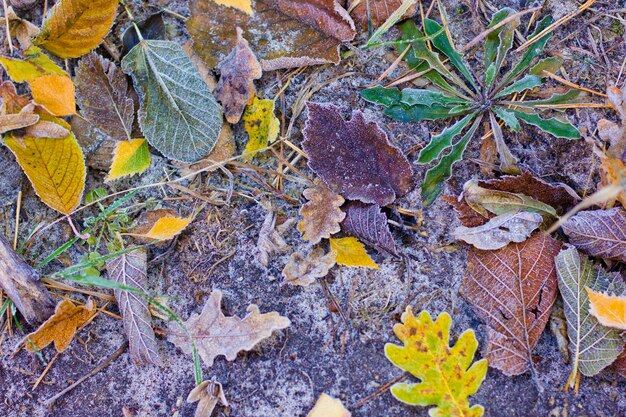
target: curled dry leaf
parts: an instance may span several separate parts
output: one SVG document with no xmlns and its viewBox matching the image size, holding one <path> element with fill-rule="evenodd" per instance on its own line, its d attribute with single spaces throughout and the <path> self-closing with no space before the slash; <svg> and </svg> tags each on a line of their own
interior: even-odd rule
<svg viewBox="0 0 626 417">
<path fill-rule="evenodd" d="M 344 238 L 331 238 L 329 239 L 331 251 L 335 255 L 335 259 L 338 264 L 350 267 L 363 267 L 377 269 L 381 269 L 371 258 L 367 253 L 362 243 L 353 237 L 346 237 Z"/>
<path fill-rule="evenodd" d="M 137 365 L 148 364 L 160 364 L 161 360 L 158 353 L 155 335 L 151 321 L 151 315 L 146 299 L 130 291 L 124 291 L 115 289 L 115 294 L 124 325 L 124 329 L 128 338 L 131 356 Z M 111 280 L 123 285 L 141 289 L 147 293 L 147 250 L 143 247 L 109 260 L 106 263 L 107 274 Z"/>
<path fill-rule="evenodd" d="M 368 17 L 371 18 L 371 21 L 374 26 L 379 26 L 382 24 L 403 4 L 404 0 L 349 0 L 351 14 L 354 18 L 362 27 L 367 28 L 368 24 Z M 417 9 L 417 1 L 407 9 L 407 11 L 402 18 L 406 18 L 414 15 Z M 368 14 L 368 6 L 369 8 L 369 17 Z"/>
<path fill-rule="evenodd" d="M 23 342 L 28 350 L 33 351 L 35 350 L 40 351 L 54 341 L 56 352 L 62 352 L 68 347 L 78 330 L 81 328 L 96 314 L 95 305 L 90 298 L 86 304 L 77 306 L 68 300 L 62 300 L 57 305 L 54 314 L 39 327 L 35 332 L 29 334 L 24 338 Z"/>
<path fill-rule="evenodd" d="M 322 392 L 315 405 L 311 411 L 307 415 L 307 417 L 351 417 L 351 413 L 346 409 L 340 400 L 332 397 Z"/>
<path fill-rule="evenodd" d="M 32 125 L 25 127 L 23 135 L 14 135 L 17 137 L 27 137 L 29 136 L 37 138 L 61 139 L 66 137 L 70 134 L 70 130 L 66 127 L 54 122 L 45 120 L 41 120 L 36 123 Z"/>
<path fill-rule="evenodd" d="M 442 199 L 452 205 L 459 221 L 465 227 L 471 228 L 483 225 L 494 215 L 486 213 L 488 217 L 485 217 L 473 209 L 465 200 L 462 194 L 459 197 L 451 195 L 446 195 L 442 196 Z"/>
<path fill-rule="evenodd" d="M 590 311 L 593 316 L 597 318 L 602 325 L 622 330 L 626 330 L 626 294 L 621 296 L 595 291 L 589 288 L 585 288 L 589 297 L 590 305 Z M 620 288 L 623 294 L 623 282 Z"/>
<path fill-rule="evenodd" d="M 228 407 L 229 404 L 225 396 L 223 388 L 221 383 L 214 381 L 207 381 L 205 380 L 194 388 L 189 394 L 187 398 L 187 403 L 193 403 L 198 402 L 194 416 L 195 417 L 210 417 L 219 401 L 224 407 Z"/>
<path fill-rule="evenodd" d="M 324 238 L 328 238 L 333 234 L 341 230 L 340 224 L 344 219 L 346 215 L 340 208 L 345 201 L 343 197 L 333 192 L 322 182 L 317 180 L 314 185 L 303 192 L 303 196 L 309 201 L 300 208 L 299 214 L 304 217 L 298 224 L 298 229 L 302 234 L 303 239 L 313 245 L 318 243 Z"/>
<path fill-rule="evenodd" d="M 194 314 L 184 323 L 197 347 L 198 354 L 207 366 L 212 366 L 217 356 L 224 355 L 228 361 L 233 361 L 241 350 L 251 350 L 258 342 L 271 336 L 273 331 L 283 329 L 290 325 L 289 319 L 275 312 L 261 314 L 258 307 L 252 303 L 247 309 L 248 314 L 242 319 L 235 316 L 227 318 L 221 311 L 222 292 L 218 290 L 214 290 L 207 301 L 200 314 Z M 168 340 L 177 346 L 185 353 L 192 354 L 188 336 L 175 323 L 171 323 Z"/>
<path fill-rule="evenodd" d="M 39 32 L 39 28 L 30 22 L 17 16 L 12 6 L 7 9 L 7 18 L 9 22 L 9 26 L 11 37 L 17 40 L 20 46 L 20 49 L 25 50 L 32 46 L 32 40 Z M 32 7 L 31 3 L 28 7 Z"/>
<path fill-rule="evenodd" d="M 532 232 L 540 226 L 543 221 L 542 216 L 537 213 L 523 212 L 513 212 L 500 215 L 493 218 L 483 225 L 471 228 L 461 226 L 455 229 L 453 233 L 454 238 L 458 240 L 462 240 L 481 250 L 494 250 L 499 249 L 512 242 L 522 242 L 528 238 Z"/>
<path fill-rule="evenodd" d="M 319 247 L 315 249 L 304 258 L 299 252 L 293 253 L 282 272 L 284 278 L 284 282 L 293 285 L 307 286 L 313 283 L 316 279 L 325 277 L 336 262 L 336 252 L 331 251 L 325 254 L 323 249 Z"/>
<path fill-rule="evenodd" d="M 573 216 L 562 225 L 564 233 L 569 237 L 571 243 L 583 252 L 593 256 L 621 261 L 626 263 L 626 209 L 620 208 L 614 208 L 607 210 L 598 210 L 582 211 Z"/>
<path fill-rule="evenodd" d="M 341 43 L 351 41 L 356 33 L 352 19 L 336 0 L 302 0 L 297 2 L 285 0 L 252 0 L 251 5 L 252 13 L 233 7 L 206 0 L 193 0 L 190 4 L 190 17 L 187 21 L 187 29 L 194 42 L 194 51 L 211 67 L 215 67 L 221 58 L 229 52 L 236 41 L 236 26 L 243 29 L 244 37 L 250 41 L 253 51 L 260 60 L 264 71 L 328 63 L 339 63 L 339 47 Z M 269 42 L 267 34 L 272 34 Z"/>
<path fill-rule="evenodd" d="M 380 205 L 386 205 L 409 192 L 414 187 L 413 172 L 410 164 L 402 152 L 390 142 L 386 134 L 375 122 L 367 121 L 363 113 L 355 110 L 350 121 L 345 121 L 341 115 L 338 107 L 331 104 L 322 104 L 307 102 L 308 116 L 304 130 L 303 148 L 309 158 L 308 166 L 334 191 L 349 199 Z"/>
<path fill-rule="evenodd" d="M 557 279 L 554 262 L 562 244 L 548 236 L 541 234 L 537 234 L 522 243 L 512 243 L 501 249 L 494 251 L 483 251 L 472 247 L 469 252 L 467 270 L 461 286 L 461 291 L 477 313 L 487 325 L 488 341 L 486 356 L 491 366 L 499 369 L 507 375 L 517 375 L 526 372 L 532 364 L 532 351 L 536 344 L 548 321 L 557 292 Z"/>
<path fill-rule="evenodd" d="M 380 251 L 383 251 L 397 257 L 398 255 L 395 244 L 388 225 L 387 218 L 379 206 L 372 204 L 366 204 L 359 202 L 351 202 L 344 207 L 346 216 L 341 225 L 342 229 L 345 233 L 355 237 Z"/>
<path fill-rule="evenodd" d="M 15 114 L 6 114 L 0 115 L 0 134 L 4 134 L 10 131 L 24 128 L 33 125 L 39 121 L 39 116 L 35 114 L 30 113 L 19 113 Z M 65 135 L 69 134 L 69 130 Z"/>
<path fill-rule="evenodd" d="M 282 236 L 282 233 L 290 227 L 296 220 L 292 218 L 288 219 L 278 227 L 276 224 L 276 215 L 272 209 L 270 208 L 267 213 L 259 233 L 259 237 L 257 243 L 258 255 L 258 259 L 261 264 L 266 267 L 268 266 L 270 257 L 276 254 L 283 253 L 288 249 L 288 245 Z"/>
<path fill-rule="evenodd" d="M 239 122 L 245 107 L 255 92 L 253 80 L 261 78 L 262 74 L 262 70 L 260 64 L 251 49 L 247 41 L 243 38 L 241 29 L 237 27 L 237 41 L 230 54 L 219 63 L 218 68 L 221 73 L 219 81 L 215 89 L 216 98 L 222 103 L 226 120 L 233 125 Z"/>
<path fill-rule="evenodd" d="M 624 163 L 626 160 L 626 93 L 617 87 L 613 86 L 608 88 L 607 93 L 609 101 L 615 110 L 619 113 L 621 120 L 621 126 L 611 121 L 602 118 L 597 124 L 598 134 L 608 145 L 608 149 L 602 152 L 600 168 L 601 188 L 619 184 L 626 176 L 626 167 Z M 615 198 L 626 208 L 626 191 L 623 191 Z M 613 205 L 614 201 L 609 201 L 609 206 Z"/>
</svg>

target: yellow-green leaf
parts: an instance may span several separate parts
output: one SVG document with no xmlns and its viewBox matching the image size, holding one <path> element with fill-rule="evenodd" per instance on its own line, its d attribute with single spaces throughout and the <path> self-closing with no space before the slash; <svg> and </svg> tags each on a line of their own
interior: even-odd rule
<svg viewBox="0 0 626 417">
<path fill-rule="evenodd" d="M 258 151 L 262 149 L 277 138 L 279 131 L 280 123 L 274 114 L 275 104 L 274 100 L 262 99 L 255 97 L 252 103 L 246 109 L 243 116 L 244 126 L 247 133 L 248 133 L 249 139 L 244 152 L 244 158 L 248 160 L 252 159 Z"/>
<path fill-rule="evenodd" d="M 344 238 L 329 238 L 331 251 L 336 254 L 336 262 L 341 265 L 352 267 L 365 267 L 369 268 L 380 269 L 367 253 L 362 243 L 353 237 L 348 237 Z"/>
<path fill-rule="evenodd" d="M 169 240 L 181 233 L 187 226 L 191 222 L 192 218 L 183 218 L 171 216 L 165 216 L 158 219 L 147 233 L 138 235 L 145 238 L 160 240 Z"/>
<path fill-rule="evenodd" d="M 72 132 L 64 138 L 39 138 L 31 136 L 15 137 L 10 133 L 6 136 L 5 145 L 14 153 L 17 160 L 32 184 L 35 191 L 45 204 L 62 213 L 69 214 L 79 205 L 84 191 L 86 170 L 82 151 Z M 40 114 L 41 119 L 53 122 L 69 130 L 70 126 L 62 120 Z"/>
<path fill-rule="evenodd" d="M 69 76 L 37 47 L 32 46 L 23 53 L 23 59 L 4 57 L 0 57 L 0 62 L 14 82 L 28 82 L 35 102 L 43 106 L 54 115 L 61 116 L 71 115 L 75 113 L 75 88 Z"/>
<path fill-rule="evenodd" d="M 43 23 L 41 32 L 35 40 L 36 44 L 41 46 L 61 58 L 76 58 L 94 49 L 100 44 L 111 28 L 117 12 L 118 0 L 60 0 L 54 6 Z"/>
<path fill-rule="evenodd" d="M 458 339 L 455 345 L 450 347 L 451 316 L 444 312 L 434 322 L 427 311 L 422 311 L 416 318 L 413 314 L 411 308 L 407 307 L 401 318 L 402 322 L 394 325 L 394 333 L 405 345 L 400 346 L 389 343 L 385 345 L 385 354 L 394 365 L 420 379 L 421 383 L 396 383 L 390 389 L 395 398 L 407 404 L 436 407 L 428 411 L 431 417 L 478 417 L 483 415 L 484 409 L 479 405 L 470 406 L 468 397 L 476 393 L 485 377 L 488 367 L 486 359 L 472 363 L 478 344 L 473 330 L 466 330 Z"/>
<path fill-rule="evenodd" d="M 129 141 L 123 141 L 117 142 L 114 152 L 113 159 L 110 170 L 105 181 L 109 181 L 121 178 L 121 177 L 134 175 L 145 171 L 150 165 L 150 157 L 148 145 L 145 139 L 132 139 Z"/>
</svg>

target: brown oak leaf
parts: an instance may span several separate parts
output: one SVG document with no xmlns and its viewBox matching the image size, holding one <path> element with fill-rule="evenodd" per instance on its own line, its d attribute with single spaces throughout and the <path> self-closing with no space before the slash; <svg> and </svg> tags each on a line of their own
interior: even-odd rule
<svg viewBox="0 0 626 417">
<path fill-rule="evenodd" d="M 249 40 L 253 51 L 260 60 L 264 71 L 328 63 L 338 63 L 340 59 L 339 48 L 341 43 L 351 41 L 356 34 L 355 26 L 347 11 L 341 7 L 336 0 L 252 0 L 253 15 L 239 9 L 222 5 L 206 0 L 193 0 L 190 4 L 190 17 L 187 21 L 187 29 L 194 42 L 194 50 L 210 67 L 214 67 L 232 48 L 236 41 L 236 27 L 242 28 L 245 38 Z"/>
<path fill-rule="evenodd" d="M 302 238 L 306 241 L 313 245 L 319 243 L 322 238 L 328 238 L 333 234 L 341 230 L 340 223 L 345 218 L 345 214 L 340 208 L 345 201 L 342 196 L 333 192 L 322 182 L 317 180 L 314 185 L 303 192 L 304 197 L 309 201 L 302 206 L 299 212 L 303 218 L 298 224 L 298 230 L 303 234 Z"/>
<path fill-rule="evenodd" d="M 488 343 L 487 348 L 487 357 L 490 366 L 497 368 L 507 375 L 517 375 L 527 371 L 532 364 L 532 351 L 539 339 L 548 321 L 557 293 L 557 277 L 554 260 L 563 244 L 544 234 L 536 234 L 524 242 L 510 244 L 503 248 L 495 251 L 485 251 L 470 247 L 466 274 L 462 282 L 461 291 L 476 312 L 487 325 Z"/>
<path fill-rule="evenodd" d="M 402 4 L 405 0 L 350 0 L 350 4 L 351 14 L 354 18 L 362 27 L 367 28 L 368 24 L 368 18 L 367 7 L 369 2 L 369 9 L 371 21 L 374 26 L 379 26 L 385 22 Z M 402 17 L 405 18 L 412 16 L 417 11 L 417 4 L 413 4 Z"/>
<path fill-rule="evenodd" d="M 208 367 L 212 366 L 217 356 L 224 355 L 228 361 L 233 361 L 241 350 L 251 350 L 258 342 L 271 336 L 273 331 L 283 329 L 290 325 L 290 320 L 276 312 L 265 313 L 261 314 L 258 307 L 252 303 L 247 309 L 248 314 L 242 319 L 236 316 L 226 317 L 221 310 L 222 293 L 218 290 L 214 290 L 204 306 L 200 314 L 194 314 L 184 323 L 196 345 L 198 354 Z M 171 322 L 168 336 L 168 340 L 180 348 L 184 353 L 191 354 L 191 348 L 187 334 L 181 330 L 178 324 Z"/>
<path fill-rule="evenodd" d="M 221 72 L 221 75 L 215 91 L 216 98 L 222 103 L 226 120 L 232 124 L 236 124 L 240 119 L 246 105 L 254 94 L 255 90 L 253 80 L 261 78 L 262 74 L 261 66 L 251 49 L 247 40 L 243 37 L 241 28 L 237 28 L 237 41 L 230 54 L 219 63 L 218 68 Z"/>
<path fill-rule="evenodd" d="M 388 226 L 387 218 L 379 206 L 371 204 L 366 204 L 359 202 L 352 202 L 343 207 L 346 213 L 346 217 L 341 225 L 342 229 L 345 233 L 353 236 L 380 251 L 383 251 L 392 255 L 398 257 L 396 246 Z"/>
<path fill-rule="evenodd" d="M 621 261 L 626 263 L 626 210 L 619 207 L 606 210 L 592 210 L 579 212 L 564 223 L 562 227 L 564 232 L 569 238 L 571 243 L 583 252 L 593 256 Z"/>
<path fill-rule="evenodd" d="M 383 206 L 406 194 L 414 187 L 413 172 L 411 165 L 400 149 L 391 144 L 386 134 L 376 122 L 367 121 L 363 113 L 355 110 L 350 121 L 345 121 L 341 115 L 338 107 L 331 104 L 323 104 L 307 102 L 308 118 L 303 132 L 304 138 L 302 145 L 309 159 L 308 166 L 334 191 L 351 200 L 359 200 L 365 203 L 373 203 Z"/>
</svg>

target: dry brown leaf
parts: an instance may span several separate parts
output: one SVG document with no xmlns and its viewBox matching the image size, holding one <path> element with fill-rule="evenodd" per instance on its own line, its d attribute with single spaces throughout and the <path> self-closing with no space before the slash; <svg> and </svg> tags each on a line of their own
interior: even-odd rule
<svg viewBox="0 0 626 417">
<path fill-rule="evenodd" d="M 215 89 L 215 96 L 222 104 L 225 116 L 227 121 L 232 124 L 236 124 L 240 120 L 246 105 L 255 94 L 255 90 L 253 80 L 261 78 L 262 74 L 261 66 L 250 48 L 249 44 L 243 36 L 241 28 L 237 28 L 237 41 L 230 54 L 223 59 L 218 65 L 221 75 L 218 83 Z"/>
<path fill-rule="evenodd" d="M 485 217 L 474 210 L 472 208 L 465 200 L 462 196 L 458 197 L 450 195 L 444 195 L 442 199 L 452 205 L 457 216 L 461 224 L 466 227 L 476 227 L 485 224 L 490 218 Z M 491 218 L 494 215 L 487 213 Z"/>
<path fill-rule="evenodd" d="M 346 216 L 341 225 L 342 229 L 345 233 L 355 237 L 380 251 L 383 251 L 397 257 L 399 256 L 396 247 L 394 239 L 390 232 L 386 215 L 382 212 L 379 206 L 372 204 L 366 204 L 356 201 L 346 205 L 344 209 Z"/>
<path fill-rule="evenodd" d="M 317 180 L 311 188 L 306 189 L 303 193 L 304 197 L 309 201 L 302 206 L 299 212 L 303 218 L 298 224 L 298 229 L 302 234 L 303 239 L 313 245 L 319 243 L 323 237 L 328 239 L 331 235 L 341 230 L 340 224 L 344 219 L 346 215 L 340 208 L 346 200 L 343 197 L 333 192 L 321 181 Z"/>
<path fill-rule="evenodd" d="M 201 77 L 209 89 L 210 92 L 213 93 L 217 85 L 217 81 L 211 70 L 193 50 L 193 43 L 190 39 L 182 45 L 184 51 L 190 59 L 198 71 Z"/>
<path fill-rule="evenodd" d="M 325 254 L 323 249 L 319 247 L 315 249 L 305 257 L 297 252 L 292 254 L 288 262 L 282 272 L 284 278 L 284 282 L 293 285 L 307 286 L 313 283 L 316 279 L 325 277 L 336 262 L 336 253 L 332 251 Z"/>
<path fill-rule="evenodd" d="M 509 376 L 523 373 L 532 366 L 532 352 L 540 337 L 548 321 L 557 292 L 557 276 L 554 261 L 555 256 L 559 253 L 562 244 L 549 236 L 537 234 L 522 243 L 513 243 L 497 251 L 483 251 L 472 247 L 469 252 L 467 270 L 461 286 L 461 291 L 476 312 L 487 325 L 488 342 L 486 355 L 490 366 L 497 368 Z"/>
<path fill-rule="evenodd" d="M 283 253 L 288 249 L 288 245 L 282 236 L 283 231 L 289 228 L 295 221 L 295 219 L 291 218 L 285 221 L 284 223 L 277 227 L 276 222 L 277 219 L 273 209 L 270 208 L 267 213 L 259 233 L 259 237 L 257 241 L 258 259 L 261 264 L 266 267 L 268 266 L 270 257 L 276 254 Z"/>
<path fill-rule="evenodd" d="M 349 8 L 353 17 L 363 28 L 367 28 L 368 24 L 368 18 L 367 7 L 369 3 L 371 23 L 375 26 L 380 26 L 401 6 L 404 0 L 350 0 L 350 4 Z M 413 4 L 401 18 L 406 18 L 415 14 L 417 9 L 417 4 Z"/>
<path fill-rule="evenodd" d="M 242 319 L 235 316 L 227 318 L 221 311 L 222 292 L 218 290 L 214 290 L 207 301 L 200 314 L 194 314 L 184 323 L 196 345 L 198 354 L 207 366 L 212 366 L 216 357 L 222 355 L 229 361 L 233 361 L 241 350 L 249 351 L 260 341 L 271 336 L 273 331 L 283 329 L 290 325 L 290 320 L 276 312 L 261 314 L 258 307 L 252 303 L 247 309 L 248 314 Z M 177 346 L 185 353 L 191 354 L 191 348 L 187 334 L 180 329 L 178 324 L 171 322 L 168 340 Z"/>
<path fill-rule="evenodd" d="M 599 189 L 611 186 L 618 185 L 626 179 L 626 166 L 621 159 L 609 157 L 606 157 L 601 160 L 599 171 L 601 180 Z M 610 207 L 614 205 L 614 201 L 617 200 L 622 206 L 626 208 L 626 191 L 623 191 L 618 194 L 616 198 L 611 201 L 607 201 L 607 206 Z"/>
<path fill-rule="evenodd" d="M 12 7 L 10 6 L 7 10 L 7 16 L 9 23 L 11 37 L 16 39 L 18 41 L 21 50 L 25 50 L 32 46 L 32 40 L 39 32 L 39 28 L 30 22 L 17 16 Z"/>
<path fill-rule="evenodd" d="M 583 252 L 593 256 L 621 261 L 626 263 L 626 209 L 617 207 L 607 210 L 595 210 L 581 211 L 567 220 L 562 226 L 564 232 L 569 238 L 571 243 Z"/>
<path fill-rule="evenodd" d="M 84 326 L 96 313 L 95 306 L 90 298 L 86 304 L 77 306 L 68 300 L 63 300 L 57 304 L 54 314 L 38 328 L 35 332 L 31 333 L 25 337 L 23 342 L 28 350 L 32 351 L 37 350 L 41 350 L 53 342 L 57 352 L 62 352 L 68 347 L 78 330 Z"/>
<path fill-rule="evenodd" d="M 210 417 L 219 401 L 224 407 L 228 407 L 229 404 L 225 396 L 223 388 L 221 383 L 214 381 L 204 381 L 196 386 L 189 394 L 187 398 L 187 403 L 191 403 L 198 402 L 194 416 L 195 417 Z"/>
<path fill-rule="evenodd" d="M 0 115 L 0 135 L 13 130 L 20 129 L 33 125 L 39 121 L 39 116 L 31 113 L 19 113 L 15 114 L 6 114 Z M 68 136 L 66 135 L 70 132 L 66 131 L 66 134 L 60 137 Z M 30 136 L 35 136 L 31 134 Z"/>
<path fill-rule="evenodd" d="M 523 212 L 513 212 L 500 215 L 493 218 L 483 225 L 471 228 L 460 226 L 453 231 L 454 238 L 468 243 L 481 250 L 494 250 L 499 249 L 512 242 L 522 242 L 528 238 L 532 232 L 542 224 L 543 220 L 542 216 L 537 213 Z"/>
</svg>

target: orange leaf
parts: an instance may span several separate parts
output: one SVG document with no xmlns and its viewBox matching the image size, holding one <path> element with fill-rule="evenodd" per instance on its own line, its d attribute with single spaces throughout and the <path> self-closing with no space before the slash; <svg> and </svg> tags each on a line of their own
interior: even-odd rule
<svg viewBox="0 0 626 417">
<path fill-rule="evenodd" d="M 590 311 L 598 320 L 603 325 L 615 328 L 622 330 L 626 330 L 626 296 L 622 296 L 608 295 L 600 292 L 596 292 L 586 287 L 586 290 L 589 296 L 590 302 Z"/>
<path fill-rule="evenodd" d="M 43 106 L 54 115 L 61 116 L 71 115 L 76 112 L 75 97 L 75 89 L 74 85 L 69 77 L 55 74 L 51 74 L 40 77 L 34 79 L 29 82 L 35 102 Z"/>
</svg>

